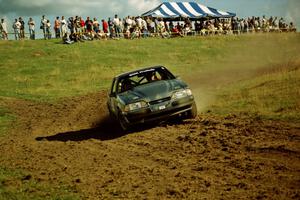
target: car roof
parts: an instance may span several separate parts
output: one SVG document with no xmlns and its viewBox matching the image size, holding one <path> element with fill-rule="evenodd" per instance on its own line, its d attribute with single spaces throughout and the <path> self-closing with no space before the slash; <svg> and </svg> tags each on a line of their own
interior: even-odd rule
<svg viewBox="0 0 300 200">
<path fill-rule="evenodd" d="M 160 68 L 165 69 L 167 69 L 163 66 L 154 66 L 150 67 L 147 67 L 132 71 L 120 74 L 114 77 L 117 78 L 126 77 L 135 76 L 133 75 L 144 73 L 150 71 L 155 71 L 155 70 Z"/>
</svg>

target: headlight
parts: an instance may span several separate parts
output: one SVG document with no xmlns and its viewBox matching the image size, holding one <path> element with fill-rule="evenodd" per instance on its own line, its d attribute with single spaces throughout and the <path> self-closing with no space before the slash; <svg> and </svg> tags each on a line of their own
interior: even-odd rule
<svg viewBox="0 0 300 200">
<path fill-rule="evenodd" d="M 193 95 L 192 94 L 191 90 L 189 89 L 183 89 L 185 90 L 181 90 L 176 92 L 172 95 L 172 99 L 178 99 L 183 98 L 189 96 Z"/>
<path fill-rule="evenodd" d="M 126 112 L 136 110 L 142 108 L 147 107 L 147 103 L 144 101 L 139 101 L 141 102 L 132 103 L 125 106 L 124 111 Z"/>
</svg>

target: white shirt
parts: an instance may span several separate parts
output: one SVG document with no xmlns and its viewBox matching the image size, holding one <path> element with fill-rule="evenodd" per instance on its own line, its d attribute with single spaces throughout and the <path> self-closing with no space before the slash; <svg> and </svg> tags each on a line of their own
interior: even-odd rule
<svg viewBox="0 0 300 200">
<path fill-rule="evenodd" d="M 14 29 L 20 29 L 21 27 L 21 23 L 18 21 L 14 23 L 13 26 Z"/>
<path fill-rule="evenodd" d="M 165 28 L 165 23 L 162 21 L 160 21 L 159 24 L 161 27 Z"/>
<path fill-rule="evenodd" d="M 114 18 L 113 20 L 113 24 L 117 26 L 121 25 L 120 24 L 120 22 L 119 18 Z"/>
<path fill-rule="evenodd" d="M 41 19 L 41 25 L 45 27 L 46 27 L 47 23 L 47 19 L 43 18 L 45 19 Z"/>
<path fill-rule="evenodd" d="M 34 30 L 35 28 L 35 23 L 32 19 L 32 21 L 28 21 L 29 28 L 30 30 Z"/>
<path fill-rule="evenodd" d="M 142 23 L 142 28 L 146 29 L 147 31 L 147 22 L 144 20 L 142 20 L 141 25 Z"/>
<path fill-rule="evenodd" d="M 7 32 L 7 27 L 6 22 L 2 22 L 4 23 L 1 23 L 2 28 L 2 32 L 3 30 L 6 34 L 8 31 Z"/>
<path fill-rule="evenodd" d="M 128 17 L 126 20 L 127 25 L 130 26 L 132 25 L 132 22 L 131 18 Z"/>
<path fill-rule="evenodd" d="M 136 22 L 139 28 L 143 27 L 142 26 L 142 17 L 141 19 L 140 17 L 136 19 Z"/>
<path fill-rule="evenodd" d="M 96 26 L 100 27 L 98 26 L 100 25 L 98 21 L 96 20 L 97 21 L 93 21 L 93 25 Z"/>
<path fill-rule="evenodd" d="M 66 29 L 67 27 L 67 23 L 65 19 L 61 20 L 61 27 L 62 29 Z"/>
<path fill-rule="evenodd" d="M 50 28 L 51 27 L 51 23 L 49 22 L 47 22 L 46 25 L 47 28 Z"/>
</svg>

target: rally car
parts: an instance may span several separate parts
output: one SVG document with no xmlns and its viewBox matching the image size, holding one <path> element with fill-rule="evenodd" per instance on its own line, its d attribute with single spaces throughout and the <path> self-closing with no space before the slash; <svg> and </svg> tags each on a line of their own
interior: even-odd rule
<svg viewBox="0 0 300 200">
<path fill-rule="evenodd" d="M 144 123 L 165 121 L 171 117 L 176 117 L 183 119 L 195 118 L 197 114 L 197 110 L 193 94 L 191 90 L 185 82 L 174 76 L 165 66 L 153 66 L 121 74 L 114 77 L 112 83 L 108 98 L 107 104 L 110 115 L 119 122 L 120 126 L 123 130 L 127 130 L 136 125 L 140 125 Z"/>
</svg>

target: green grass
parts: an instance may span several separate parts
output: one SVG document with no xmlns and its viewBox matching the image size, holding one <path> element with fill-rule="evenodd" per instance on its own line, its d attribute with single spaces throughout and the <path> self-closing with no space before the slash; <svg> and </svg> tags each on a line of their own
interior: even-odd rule
<svg viewBox="0 0 300 200">
<path fill-rule="evenodd" d="M 216 37 L 214 38 L 182 38 L 167 40 L 154 38 L 142 40 L 97 41 L 91 42 L 79 43 L 72 45 L 61 45 L 58 40 L 44 41 L 14 41 L 2 42 L 0 49 L 1 60 L 0 71 L 2 82 L 0 89 L 0 95 L 5 96 L 38 100 L 44 100 L 55 99 L 61 97 L 82 94 L 91 91 L 107 88 L 113 76 L 120 73 L 142 66 L 156 65 L 161 64 L 169 67 L 178 74 L 184 74 L 201 69 L 209 69 L 210 65 L 212 59 L 221 61 L 223 56 L 229 52 L 226 48 L 231 42 L 238 41 L 230 37 Z"/>
<path fill-rule="evenodd" d="M 206 37 L 198 37 L 180 38 L 165 40 L 155 38 L 139 40 L 99 41 L 88 42 L 71 45 L 61 45 L 59 40 L 42 41 L 1 41 L 0 50 L 1 59 L 0 66 L 0 76 L 3 84 L 0 87 L 0 96 L 22 98 L 36 100 L 47 100 L 56 99 L 61 97 L 78 95 L 97 90 L 108 88 L 111 80 L 114 75 L 142 66 L 147 66 L 161 64 L 168 67 L 177 74 L 183 77 L 208 72 L 215 73 L 222 70 L 245 68 L 246 70 L 263 66 L 282 62 L 286 62 L 298 56 L 297 51 L 299 52 L 299 35 L 289 34 L 291 35 L 272 35 L 268 36 L 264 35 L 255 36 L 251 35 L 238 37 L 230 36 Z"/>
<path fill-rule="evenodd" d="M 22 171 L 18 170 L 11 170 L 0 166 L 0 199 L 3 200 L 62 200 L 72 200 L 81 199 L 74 192 L 71 188 L 63 185 L 53 188 L 49 183 L 36 181 L 30 174 L 27 174 Z"/>
<path fill-rule="evenodd" d="M 222 90 L 218 95 L 218 101 L 211 105 L 213 112 L 221 114 L 236 113 L 246 113 L 252 115 L 257 115 L 263 118 L 269 119 L 293 121 L 300 121 L 299 111 L 300 113 L 300 101 L 299 103 L 300 95 L 300 63 L 295 66 L 291 65 L 289 70 L 270 72 L 260 75 L 252 79 L 241 81 L 238 83 L 233 84 Z"/>
</svg>

